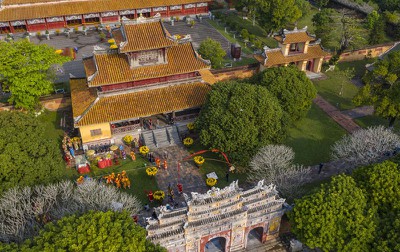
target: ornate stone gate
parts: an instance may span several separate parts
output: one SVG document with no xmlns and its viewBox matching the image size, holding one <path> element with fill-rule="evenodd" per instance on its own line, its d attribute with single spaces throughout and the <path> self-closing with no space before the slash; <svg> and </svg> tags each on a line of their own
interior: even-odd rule
<svg viewBox="0 0 400 252">
<path fill-rule="evenodd" d="M 261 242 L 266 242 L 277 237 L 278 235 L 281 218 L 284 212 L 283 204 L 285 200 L 279 197 L 274 185 L 265 185 L 262 180 L 253 188 L 245 191 L 238 187 L 238 180 L 229 186 L 223 189 L 214 188 L 210 190 L 205 194 L 191 193 L 191 197 L 184 195 L 188 207 L 171 210 L 167 210 L 163 207 L 157 208 L 158 220 L 152 220 L 146 228 L 148 232 L 148 237 L 152 242 L 160 244 L 172 252 L 204 252 L 206 244 L 213 239 L 220 237 L 225 238 L 225 246 L 224 251 L 235 251 L 247 248 L 248 235 L 254 228 L 262 228 Z"/>
</svg>

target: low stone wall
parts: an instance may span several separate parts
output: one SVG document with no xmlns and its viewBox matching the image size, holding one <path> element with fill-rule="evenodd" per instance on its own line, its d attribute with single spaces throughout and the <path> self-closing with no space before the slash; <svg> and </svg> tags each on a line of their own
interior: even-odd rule
<svg viewBox="0 0 400 252">
<path fill-rule="evenodd" d="M 70 108 L 72 104 L 71 102 L 71 98 L 69 96 L 65 96 L 62 94 L 57 94 L 59 95 L 54 95 L 47 97 L 42 98 L 40 102 L 45 109 L 52 111 L 56 111 Z M 0 103 L 0 112 L 3 111 L 7 111 L 16 109 L 11 105 L 7 105 Z"/>
<path fill-rule="evenodd" d="M 233 79 L 241 79 L 248 78 L 255 74 L 259 69 L 259 63 L 255 63 L 257 64 L 252 64 L 244 66 L 237 67 L 231 68 L 227 68 L 215 70 L 211 70 L 211 71 L 217 80 L 218 81 L 223 81 Z"/>
<path fill-rule="evenodd" d="M 396 44 L 393 42 L 390 43 L 372 46 L 357 50 L 348 51 L 344 51 L 340 56 L 339 61 L 352 61 L 361 60 L 365 58 L 366 57 L 373 57 L 371 58 L 377 57 L 381 55 L 393 47 Z"/>
</svg>

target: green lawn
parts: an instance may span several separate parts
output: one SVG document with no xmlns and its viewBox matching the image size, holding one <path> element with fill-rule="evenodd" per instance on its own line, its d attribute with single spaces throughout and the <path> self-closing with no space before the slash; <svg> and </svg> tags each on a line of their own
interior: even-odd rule
<svg viewBox="0 0 400 252">
<path fill-rule="evenodd" d="M 234 34 L 225 32 L 225 29 L 215 21 L 213 20 L 207 20 L 207 22 L 211 25 L 223 35 L 230 43 L 234 43 L 238 42 L 241 46 L 242 48 L 242 52 L 246 53 L 247 54 L 251 54 L 254 52 L 249 47 L 245 47 L 244 43 L 237 39 L 233 38 L 233 35 Z"/>
<path fill-rule="evenodd" d="M 297 22 L 297 28 L 300 29 L 304 28 L 306 26 L 309 28 L 306 30 L 312 34 L 314 34 L 315 30 L 315 28 L 313 25 L 312 19 L 315 14 L 319 12 L 317 8 L 313 7 L 312 7 L 310 11 L 310 13 L 308 13 L 308 15 L 301 17 Z M 288 29 L 292 29 L 296 26 L 293 25 L 291 26 L 289 26 Z"/>
<path fill-rule="evenodd" d="M 329 72 L 325 73 L 328 78 L 324 80 L 313 81 L 318 92 L 321 96 L 334 106 L 338 106 L 340 110 L 344 110 L 351 109 L 355 107 L 353 103 L 352 104 L 352 99 L 356 94 L 358 92 L 358 88 L 345 76 L 341 75 L 337 72 L 333 71 L 334 72 Z"/>
<path fill-rule="evenodd" d="M 38 117 L 41 121 L 46 123 L 46 128 L 45 133 L 46 131 L 46 136 L 50 139 L 55 139 L 60 141 L 60 145 L 61 145 L 61 141 L 63 137 L 64 133 L 63 129 L 61 129 L 60 125 L 60 121 L 62 117 L 62 112 L 56 113 L 58 112 L 45 110 L 42 114 Z"/>
<path fill-rule="evenodd" d="M 289 130 L 289 136 L 284 143 L 285 144 L 293 148 L 296 154 L 295 159 L 296 163 L 307 165 L 314 165 L 322 162 L 326 162 L 330 160 L 330 149 L 334 142 L 340 139 L 347 132 L 343 129 L 324 112 L 314 104 L 313 104 L 306 118 L 304 118 L 297 123 L 294 127 Z"/>
<path fill-rule="evenodd" d="M 246 173 L 238 173 L 235 169 L 235 172 L 229 174 L 229 182 L 226 181 L 226 172 L 229 167 L 222 155 L 217 153 L 207 152 L 200 155 L 207 159 L 200 169 L 200 172 L 205 182 L 206 177 L 206 173 L 207 174 L 215 171 L 219 179 L 215 187 L 223 188 L 230 184 L 233 180 L 239 180 L 239 186 L 243 185 L 246 180 Z M 197 139 L 194 144 L 188 148 L 189 152 L 193 153 L 202 150 L 208 149 L 200 144 Z"/>
<path fill-rule="evenodd" d="M 358 118 L 354 120 L 357 124 L 364 128 L 372 126 L 376 126 L 383 125 L 383 126 L 388 127 L 389 123 L 388 120 L 378 116 L 374 115 L 369 115 L 371 116 L 367 116 L 360 118 Z M 396 120 L 394 124 L 394 129 L 396 133 L 400 133 L 400 120 Z"/>
<path fill-rule="evenodd" d="M 355 79 L 356 78 L 362 78 L 366 71 L 366 69 L 365 65 L 368 64 L 372 63 L 376 60 L 374 59 L 365 59 L 363 60 L 354 61 L 344 62 L 339 62 L 338 65 L 337 65 L 340 70 L 344 70 L 354 68 Z"/>
</svg>

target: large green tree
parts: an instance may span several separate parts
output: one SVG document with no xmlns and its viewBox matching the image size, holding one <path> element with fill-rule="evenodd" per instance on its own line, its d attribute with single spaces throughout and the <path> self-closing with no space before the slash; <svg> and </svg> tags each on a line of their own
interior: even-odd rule
<svg viewBox="0 0 400 252">
<path fill-rule="evenodd" d="M 372 45 L 381 43 L 383 40 L 385 36 L 385 21 L 383 17 L 376 11 L 372 11 L 369 15 L 368 13 L 367 19 L 366 26 L 369 31 L 369 35 L 368 40 L 369 44 L 373 44 Z"/>
<path fill-rule="evenodd" d="M 366 85 L 361 88 L 358 93 L 353 99 L 353 103 L 358 106 L 361 105 L 373 105 L 375 109 L 376 114 L 385 118 L 389 119 L 389 126 L 393 125 L 396 119 L 400 118 L 400 83 L 399 79 L 400 73 L 400 52 L 398 51 L 389 54 L 382 60 L 379 61 L 374 64 L 372 71 L 369 71 L 364 75 L 363 80 Z"/>
<path fill-rule="evenodd" d="M 277 97 L 283 110 L 286 115 L 287 122 L 293 122 L 305 116 L 311 107 L 312 101 L 316 96 L 317 92 L 313 84 L 303 71 L 294 66 L 285 67 L 269 68 L 251 78 L 252 83 L 266 87 L 270 93 Z"/>
<path fill-rule="evenodd" d="M 226 55 L 226 51 L 224 50 L 219 42 L 214 40 L 210 38 L 208 38 L 201 42 L 201 43 L 198 50 L 199 53 L 202 57 L 203 58 L 211 61 L 211 64 L 213 68 L 220 68 L 222 64 L 223 59 Z"/>
<path fill-rule="evenodd" d="M 350 12 L 343 10 L 339 12 L 333 9 L 324 9 L 315 15 L 312 20 L 316 30 L 315 29 L 316 36 L 322 40 L 322 45 L 329 48 L 342 51 L 348 49 L 352 49 L 361 47 L 365 45 L 367 41 L 365 38 L 364 31 L 362 28 L 362 21 L 356 18 Z"/>
<path fill-rule="evenodd" d="M 200 132 L 200 139 L 202 144 L 229 153 L 230 157 L 238 161 L 247 162 L 254 152 L 260 147 L 268 144 L 280 142 L 285 136 L 286 130 L 283 121 L 283 113 L 278 101 L 265 87 L 244 83 L 240 83 L 233 81 L 216 83 L 211 90 L 196 122 L 196 127 Z"/>
<path fill-rule="evenodd" d="M 9 43 L 0 41 L 0 82 L 2 82 L 3 89 L 11 92 L 11 96 L 9 102 L 13 103 L 18 108 L 22 108 L 30 110 L 34 109 L 38 103 L 39 97 L 51 93 L 53 89 L 53 81 L 55 76 L 54 71 L 54 65 L 68 62 L 69 58 L 56 54 L 54 49 L 45 44 L 37 45 L 25 40 Z"/>
<path fill-rule="evenodd" d="M 259 18 L 259 22 L 262 27 L 269 32 L 274 32 L 284 28 L 289 24 L 293 23 L 301 17 L 302 13 L 295 0 L 258 0 L 256 4 L 260 7 L 257 9 L 260 13 Z"/>
<path fill-rule="evenodd" d="M 105 251 L 124 251 L 147 252 L 166 252 L 166 249 L 158 245 L 152 243 L 146 239 L 146 230 L 135 223 L 128 212 L 97 212 L 91 211 L 81 216 L 74 215 L 65 217 L 54 223 L 50 223 L 45 225 L 43 230 L 32 241 L 28 241 L 21 245 L 17 251 Z M 13 249 L 13 245 L 5 248 Z"/>
<path fill-rule="evenodd" d="M 361 189 L 357 187 L 356 183 L 352 177 L 344 175 L 340 175 L 333 178 L 330 183 L 322 185 L 320 190 L 317 192 L 295 201 L 295 206 L 290 215 L 293 229 L 292 230 L 301 241 L 311 248 L 320 248 L 326 251 L 369 251 L 369 245 L 374 238 L 375 227 L 373 215 L 375 211 L 373 208 L 369 208 L 367 198 Z"/>
<path fill-rule="evenodd" d="M 63 175 L 65 171 L 65 166 L 63 162 L 60 149 L 56 140 L 50 140 L 46 135 L 45 129 L 46 125 L 33 115 L 20 112 L 0 112 L 0 193 L 9 188 L 17 186 L 29 186 L 42 183 L 46 183 L 59 180 Z"/>
<path fill-rule="evenodd" d="M 376 221 L 377 227 L 372 247 L 374 251 L 400 251 L 400 232 L 399 234 L 400 226 L 400 170 L 397 164 L 390 161 L 385 161 L 385 162 L 371 166 L 363 167 L 356 170 L 354 174 L 355 179 L 361 188 L 365 191 L 371 208 L 376 208 L 377 210 Z"/>
</svg>

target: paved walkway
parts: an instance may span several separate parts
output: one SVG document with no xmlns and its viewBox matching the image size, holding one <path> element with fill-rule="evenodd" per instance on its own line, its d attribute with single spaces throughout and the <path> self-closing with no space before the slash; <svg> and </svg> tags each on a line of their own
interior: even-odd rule
<svg viewBox="0 0 400 252">
<path fill-rule="evenodd" d="M 158 187 L 165 192 L 168 192 L 168 186 L 170 183 L 173 189 L 174 189 L 175 199 L 176 202 L 180 203 L 184 201 L 183 197 L 178 194 L 177 186 L 176 186 L 179 181 L 183 186 L 183 192 L 188 194 L 191 192 L 205 193 L 209 190 L 197 167 L 191 161 L 181 162 L 181 163 L 178 175 L 178 163 L 184 158 L 190 155 L 183 146 L 174 146 L 170 147 L 160 148 L 153 152 L 155 155 L 155 157 L 159 157 L 162 161 L 166 155 L 167 159 L 168 170 L 160 169 L 156 177 L 157 181 Z"/>
<path fill-rule="evenodd" d="M 364 106 L 362 107 L 358 107 L 353 109 L 342 111 L 341 112 L 345 115 L 346 115 L 351 118 L 354 119 L 367 116 L 369 115 L 373 115 L 374 111 L 374 107 L 372 106 Z"/>
<path fill-rule="evenodd" d="M 319 95 L 317 95 L 313 102 L 325 112 L 342 127 L 347 131 L 351 133 L 357 130 L 361 129 L 361 127 L 353 121 L 351 117 L 345 114 L 340 111 L 334 106 L 328 102 L 323 98 Z"/>
</svg>

